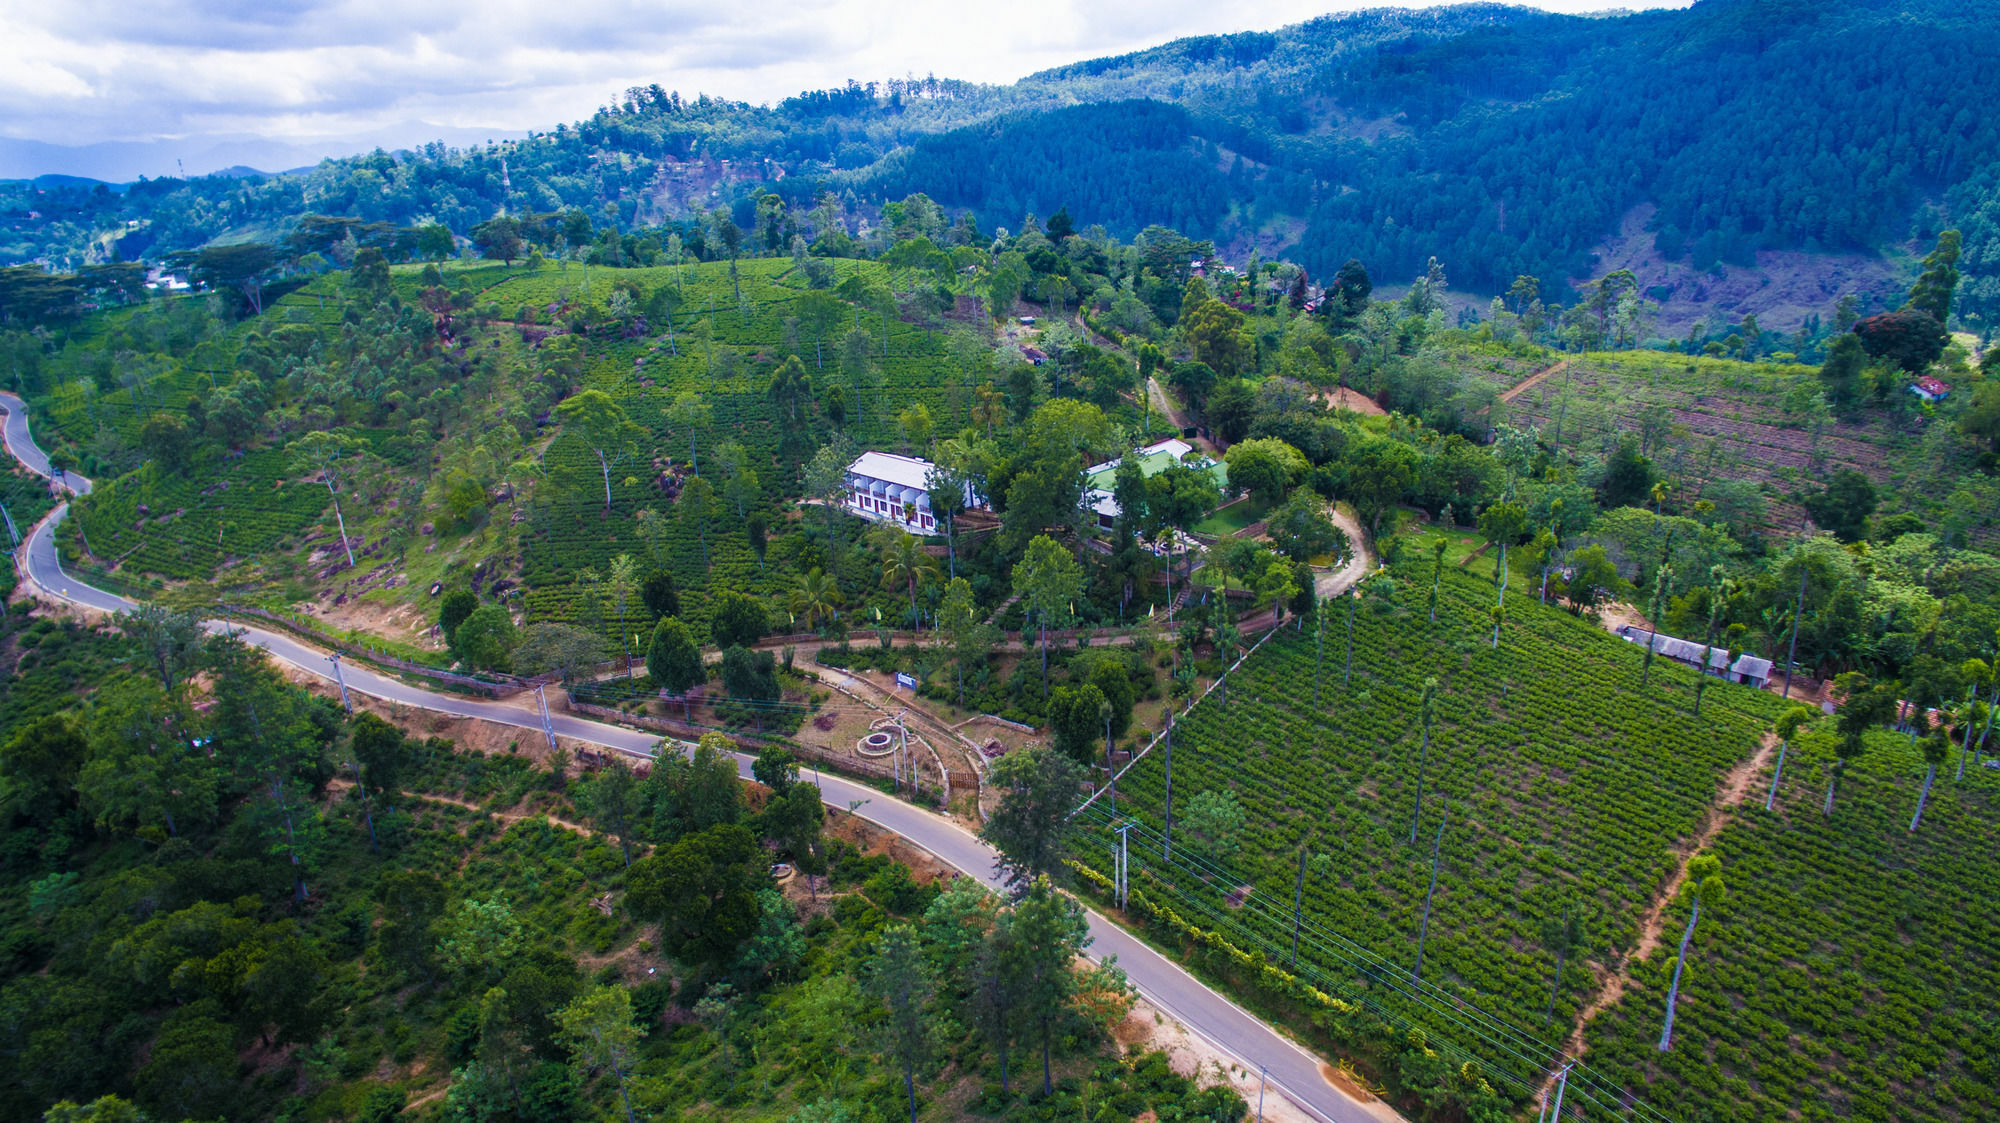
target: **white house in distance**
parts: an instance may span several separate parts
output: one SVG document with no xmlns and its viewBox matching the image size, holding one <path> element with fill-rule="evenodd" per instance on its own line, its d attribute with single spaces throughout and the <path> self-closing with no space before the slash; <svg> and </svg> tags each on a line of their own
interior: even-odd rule
<svg viewBox="0 0 2000 1123">
<path fill-rule="evenodd" d="M 867 520 L 896 524 L 918 534 L 942 534 L 941 520 L 932 514 L 928 480 L 935 466 L 925 459 L 869 450 L 861 454 L 848 468 L 844 509 Z M 986 507 L 984 499 L 968 482 L 966 486 L 966 504 L 969 509 Z"/>
<path fill-rule="evenodd" d="M 1917 379 L 1909 388 L 1909 392 L 1927 403 L 1934 404 L 1943 400 L 1951 393 L 1952 387 L 1933 377 L 1926 376 Z"/>
</svg>

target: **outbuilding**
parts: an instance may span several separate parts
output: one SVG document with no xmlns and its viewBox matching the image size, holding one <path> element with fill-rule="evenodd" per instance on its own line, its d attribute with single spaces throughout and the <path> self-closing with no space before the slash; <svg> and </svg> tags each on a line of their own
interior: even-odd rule
<svg viewBox="0 0 2000 1123">
<path fill-rule="evenodd" d="M 1762 689 L 1769 682 L 1774 665 L 1770 660 L 1746 654 L 1739 656 L 1732 664 L 1727 648 L 1719 645 L 1708 648 L 1707 672 L 1725 680 Z M 1629 642 L 1644 646 L 1650 641 L 1656 653 L 1673 661 L 1692 668 L 1702 665 L 1704 644 L 1659 633 L 1627 624 L 1620 629 L 1620 635 Z"/>
<path fill-rule="evenodd" d="M 1169 438 L 1134 450 L 1128 456 L 1135 458 L 1143 476 L 1149 478 L 1175 465 L 1184 465 L 1210 474 L 1220 491 L 1228 488 L 1227 467 L 1221 462 L 1197 453 L 1195 445 L 1178 438 Z M 1122 511 L 1112 492 L 1117 470 L 1125 458 L 1121 457 L 1086 469 L 1084 503 L 1093 510 L 1099 530 L 1111 530 Z"/>
</svg>

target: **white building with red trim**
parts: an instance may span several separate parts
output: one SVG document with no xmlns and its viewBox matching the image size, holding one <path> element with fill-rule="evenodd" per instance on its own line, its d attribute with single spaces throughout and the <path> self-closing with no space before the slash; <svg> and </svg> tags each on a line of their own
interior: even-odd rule
<svg viewBox="0 0 2000 1123">
<path fill-rule="evenodd" d="M 1934 404 L 1948 397 L 1953 387 L 1933 377 L 1925 376 L 1917 379 L 1909 388 L 1910 392 L 1926 402 Z"/>
</svg>

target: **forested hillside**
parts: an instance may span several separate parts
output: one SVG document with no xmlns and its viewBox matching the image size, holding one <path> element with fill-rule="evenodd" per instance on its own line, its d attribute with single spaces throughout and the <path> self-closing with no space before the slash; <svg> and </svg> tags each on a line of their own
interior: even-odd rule
<svg viewBox="0 0 2000 1123">
<path fill-rule="evenodd" d="M 856 1123 L 969 1105 L 994 1118 L 1036 1118 L 1018 1101 L 1038 1088 L 1041 1111 L 1231 1123 L 1247 1112 L 1232 1089 L 1201 1087 L 1170 1069 L 1163 1054 L 1119 1048 L 1107 1035 L 1132 1006 L 1117 970 L 1074 965 L 1085 938 L 1076 904 L 1041 890 L 1012 905 L 963 880 L 945 886 L 883 856 L 845 815 L 824 826 L 819 792 L 781 752 L 759 763 L 760 785 L 740 785 L 734 762 L 713 738 L 689 758 L 586 765 L 504 744 L 483 753 L 295 690 L 250 647 L 201 635 L 193 618 L 152 610 L 110 628 L 28 619 L 25 604 L 4 613 L 0 756 L 0 1117 L 9 1120 L 427 1120 L 553 1123 L 610 1117 Z M 1011 980 L 1033 970 L 1040 999 L 992 986 L 993 948 L 1006 942 Z M 981 1013 L 985 994 L 1024 1004 L 996 1020 Z M 1052 1079 L 1044 1088 L 1039 1063 L 1047 1035 Z"/>
<path fill-rule="evenodd" d="M 1956 222 L 1968 235 L 1962 323 L 1984 331 L 2000 313 L 2000 235 L 1985 215 L 2000 158 L 2000 128 L 1976 109 L 2000 93 L 1989 59 L 2000 53 L 2000 4 L 1706 0 L 1689 10 L 1585 19 L 1489 5 L 1328 17 L 1276 31 L 1197 39 L 1043 72 L 1001 88 L 928 78 L 815 92 L 763 108 L 653 88 L 633 89 L 589 119 L 495 148 L 354 156 L 294 177 L 147 182 L 117 193 L 83 187 L 8 187 L 6 255 L 62 264 L 190 248 L 213 238 L 273 237 L 308 212 L 408 225 L 435 220 L 462 237 L 503 208 L 538 213 L 574 207 L 624 231 L 728 204 L 740 226 L 752 226 L 758 192 L 772 191 L 803 215 L 826 193 L 863 214 L 916 191 L 973 213 L 986 230 L 1062 207 L 1125 237 L 1154 222 L 1298 262 L 1319 277 L 1353 256 L 1385 279 L 1413 277 L 1433 255 L 1451 265 L 1460 288 L 1492 296 L 1524 274 L 1541 278 L 1543 299 L 1568 302 L 1569 284 L 1599 271 L 1592 252 L 1643 206 L 1667 296 L 1687 299 L 1713 269 L 1756 266 L 1760 250 L 1809 255 L 1861 253 L 1897 273 L 1909 246 Z M 1879 298 L 1899 282 L 1872 275 L 1848 291 Z"/>
</svg>

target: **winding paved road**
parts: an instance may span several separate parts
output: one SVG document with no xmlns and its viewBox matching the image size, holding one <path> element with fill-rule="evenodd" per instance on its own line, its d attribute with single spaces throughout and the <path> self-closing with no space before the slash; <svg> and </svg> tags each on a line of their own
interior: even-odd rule
<svg viewBox="0 0 2000 1123">
<path fill-rule="evenodd" d="M 1116 959 L 1137 991 L 1149 1002 L 1253 1071 L 1266 1066 L 1270 1085 L 1309 1116 L 1332 1123 L 1380 1123 L 1397 1117 L 1382 1104 L 1362 1104 L 1325 1082 L 1320 1060 L 1093 910 L 1088 914 L 1092 956 Z M 898 835 L 989 887 L 1000 888 L 993 849 L 956 823 L 839 776 L 820 777 L 822 800 Z M 524 707 L 431 692 L 349 662 L 341 670 L 347 688 L 377 698 L 460 717 L 481 719 L 540 732 L 540 713 Z M 32 530 L 20 563 L 28 579 L 50 597 L 101 612 L 131 611 L 136 602 L 76 581 L 62 571 L 53 530 L 68 511 L 64 502 Z M 557 735 L 649 758 L 659 737 L 552 711 L 551 722 Z M 290 637 L 261 629 L 210 621 L 211 631 L 229 630 L 282 661 L 332 682 L 332 667 L 326 654 Z M 49 477 L 49 461 L 30 436 L 26 406 L 18 397 L 0 391 L 0 405 L 6 408 L 4 446 L 30 471 Z M 70 472 L 63 483 L 78 494 L 88 494 L 91 482 Z M 748 780 L 752 757 L 736 753 L 739 775 Z"/>
</svg>

